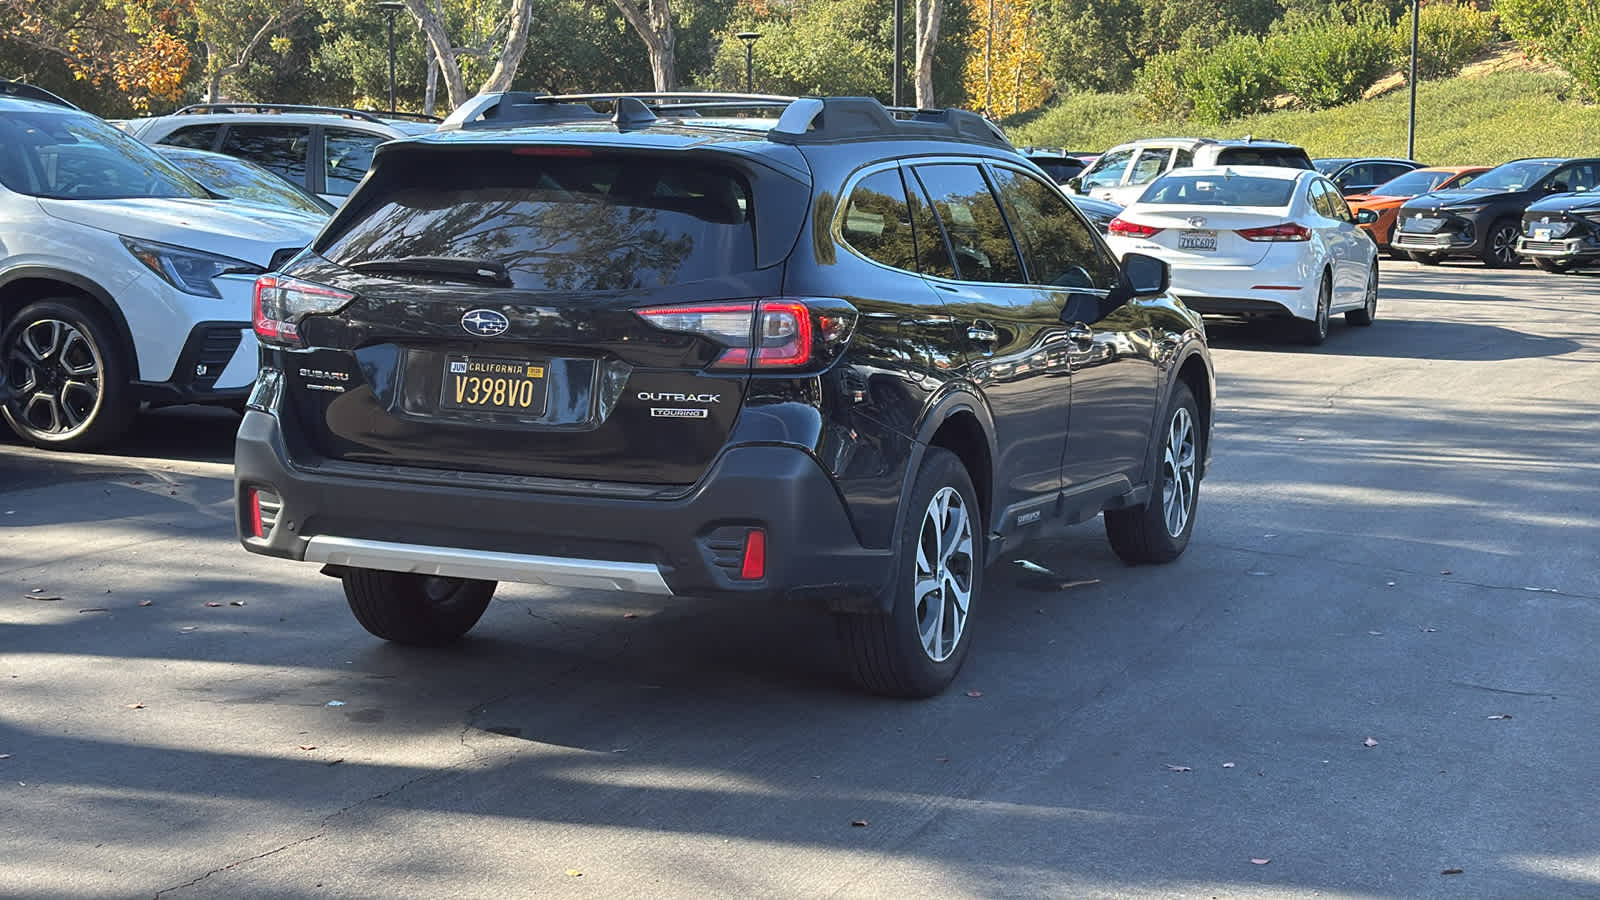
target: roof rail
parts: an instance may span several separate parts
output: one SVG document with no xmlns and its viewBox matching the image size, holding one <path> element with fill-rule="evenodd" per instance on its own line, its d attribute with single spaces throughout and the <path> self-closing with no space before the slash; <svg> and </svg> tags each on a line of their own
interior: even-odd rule
<svg viewBox="0 0 1600 900">
<path fill-rule="evenodd" d="M 889 108 L 870 97 L 801 98 L 775 95 L 684 92 L 635 92 L 547 95 L 523 92 L 477 95 L 457 109 L 441 126 L 441 130 L 606 121 L 607 117 L 621 130 L 647 127 L 663 118 L 677 119 L 737 111 L 764 112 L 778 121 L 765 133 L 771 141 L 793 144 L 828 143 L 867 138 L 958 140 L 1011 148 L 1010 142 L 994 124 L 975 113 L 954 109 Z M 614 115 L 608 117 L 594 108 L 593 103 L 613 105 Z"/>
<path fill-rule="evenodd" d="M 380 119 L 416 121 L 430 123 L 437 123 L 442 122 L 442 117 L 421 113 L 415 113 L 403 111 L 394 111 L 365 108 L 353 111 L 365 113 Z"/>
<path fill-rule="evenodd" d="M 381 119 L 372 114 L 354 109 L 309 105 L 266 103 L 238 102 L 236 103 L 206 103 L 189 105 L 175 111 L 172 115 L 193 115 L 246 112 L 326 114 L 335 115 L 381 124 Z"/>
<path fill-rule="evenodd" d="M 0 95 L 9 96 L 57 105 L 72 109 L 79 109 L 76 105 L 44 89 L 20 80 L 0 79 Z"/>
</svg>

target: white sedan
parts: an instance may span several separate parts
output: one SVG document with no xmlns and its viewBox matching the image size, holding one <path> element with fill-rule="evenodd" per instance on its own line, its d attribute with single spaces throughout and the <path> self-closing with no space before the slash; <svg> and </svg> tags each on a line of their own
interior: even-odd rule
<svg viewBox="0 0 1600 900">
<path fill-rule="evenodd" d="M 1336 186 L 1316 172 L 1274 167 L 1236 167 L 1178 169 L 1155 180 L 1141 197 L 1110 223 L 1108 241 L 1119 256 L 1133 251 L 1165 259 L 1171 267 L 1171 291 L 1198 313 L 1251 317 L 1292 317 L 1300 322 L 1304 341 L 1315 346 L 1327 338 L 1331 314 L 1343 311 L 1348 325 L 1369 326 L 1376 316 L 1378 273 L 1376 244 L 1359 228 Z"/>
</svg>

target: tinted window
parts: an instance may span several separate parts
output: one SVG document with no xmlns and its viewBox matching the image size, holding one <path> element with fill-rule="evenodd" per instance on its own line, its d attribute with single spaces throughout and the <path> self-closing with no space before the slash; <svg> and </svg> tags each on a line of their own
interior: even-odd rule
<svg viewBox="0 0 1600 900">
<path fill-rule="evenodd" d="M 342 128 L 330 127 L 324 129 L 324 145 L 325 193 L 340 196 L 346 196 L 353 191 L 370 167 L 376 147 L 388 139 L 382 136 Z"/>
<path fill-rule="evenodd" d="M 950 253 L 948 243 L 934 215 L 932 205 L 918 180 L 908 176 L 906 180 L 914 224 L 913 232 L 916 244 L 918 265 L 922 274 L 948 278 L 956 277 L 955 265 Z"/>
<path fill-rule="evenodd" d="M 310 139 L 310 129 L 306 126 L 255 125 L 236 125 L 229 127 L 219 151 L 249 160 L 297 184 L 307 185 L 307 157 Z"/>
<path fill-rule="evenodd" d="M 1559 163 L 1552 161 L 1523 161 L 1507 163 L 1480 175 L 1471 187 L 1476 190 L 1513 191 L 1522 191 L 1530 188 L 1541 179 L 1558 167 Z"/>
<path fill-rule="evenodd" d="M 1452 186 L 1456 188 L 1464 187 L 1476 181 L 1483 173 L 1468 173 L 1460 176 Z"/>
<path fill-rule="evenodd" d="M 1376 184 L 1383 180 L 1376 177 L 1374 166 L 1369 164 L 1360 164 L 1349 167 L 1339 174 L 1335 180 L 1340 187 L 1370 186 Z"/>
<path fill-rule="evenodd" d="M 1280 207 L 1288 204 L 1294 188 L 1295 180 L 1287 179 L 1232 175 L 1194 175 L 1175 172 L 1162 178 L 1152 185 L 1140 199 L 1142 203 L 1225 206 Z"/>
<path fill-rule="evenodd" d="M 1330 175 L 1338 171 L 1344 166 L 1350 162 L 1350 158 L 1323 158 L 1314 161 L 1314 166 L 1315 170 L 1325 175 Z"/>
<path fill-rule="evenodd" d="M 1074 160 L 1043 158 L 1035 157 L 1030 160 L 1057 183 L 1065 182 L 1082 171 L 1084 167 L 1081 162 Z"/>
<path fill-rule="evenodd" d="M 1340 220 L 1353 223 L 1354 218 L 1344 198 L 1337 188 L 1328 182 L 1323 182 L 1323 188 L 1327 197 L 1327 201 L 1332 217 Z"/>
<path fill-rule="evenodd" d="M 1135 153 L 1135 149 L 1126 149 L 1105 154 L 1081 177 L 1080 187 L 1085 190 L 1096 187 L 1111 187 L 1120 183 L 1127 165 Z"/>
<path fill-rule="evenodd" d="M 313 196 L 278 176 L 245 160 L 219 154 L 172 152 L 179 155 L 168 157 L 178 166 L 212 191 L 228 198 L 327 216 L 331 209 Z"/>
<path fill-rule="evenodd" d="M 1173 168 L 1177 168 L 1190 167 L 1194 165 L 1194 155 L 1191 149 L 1179 148 L 1175 154 Z"/>
<path fill-rule="evenodd" d="M 996 184 L 1024 253 L 1030 283 L 1069 287 L 1110 289 L 1118 279 L 1116 267 L 1096 244 L 1088 227 L 1056 190 L 1033 178 L 1010 169 L 995 169 Z"/>
<path fill-rule="evenodd" d="M 1311 170 L 1313 167 L 1303 150 L 1292 148 L 1279 148 L 1245 146 L 1241 147 L 1226 147 L 1219 152 L 1216 165 L 1259 165 L 1278 166 Z"/>
<path fill-rule="evenodd" d="M 221 124 L 213 124 L 182 127 L 164 138 L 158 143 L 211 151 L 222 128 Z"/>
<path fill-rule="evenodd" d="M 1310 194 L 1311 206 L 1316 213 L 1327 218 L 1335 218 L 1335 212 L 1330 201 L 1330 192 L 1323 181 L 1313 181 L 1310 186 Z"/>
<path fill-rule="evenodd" d="M 1562 168 L 1552 178 L 1553 189 L 1561 191 L 1590 191 L 1596 188 L 1597 180 L 1596 165 L 1587 163 Z"/>
<path fill-rule="evenodd" d="M 1373 193 L 1381 196 L 1410 197 L 1429 192 L 1435 189 L 1447 179 L 1451 177 L 1451 173 L 1440 171 L 1409 171 L 1375 188 Z M 1471 176 L 1466 176 L 1469 181 Z"/>
<path fill-rule="evenodd" d="M 841 231 L 846 242 L 857 251 L 873 260 L 898 269 L 917 271 L 916 250 L 912 233 L 911 214 L 898 168 L 875 173 L 862 179 L 851 192 L 841 223 Z"/>
<path fill-rule="evenodd" d="M 1410 172 L 1414 167 L 1390 163 L 1376 164 L 1372 182 L 1363 182 L 1380 184 Z"/>
<path fill-rule="evenodd" d="M 0 119 L 0 184 L 15 192 L 40 197 L 58 199 L 208 198 L 203 188 L 148 147 L 93 116 L 72 111 L 7 111 Z"/>
<path fill-rule="evenodd" d="M 751 271 L 756 263 L 749 185 L 737 171 L 703 162 L 646 160 L 621 156 L 586 158 L 515 156 L 505 152 L 451 153 L 447 167 L 436 156 L 420 154 L 388 160 L 344 229 L 319 239 L 317 250 L 338 264 L 419 256 L 488 260 L 503 265 L 515 288 L 540 291 L 611 291 L 654 288 Z"/>
<path fill-rule="evenodd" d="M 979 168 L 972 165 L 927 165 L 916 167 L 916 172 L 930 197 L 955 259 L 958 278 L 968 281 L 1008 283 L 1024 283 L 1020 261 L 1000 209 Z"/>
</svg>

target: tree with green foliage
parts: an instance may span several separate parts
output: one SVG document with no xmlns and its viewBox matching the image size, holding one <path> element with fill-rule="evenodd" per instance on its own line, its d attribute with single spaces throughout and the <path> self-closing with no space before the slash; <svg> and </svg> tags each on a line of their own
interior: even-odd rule
<svg viewBox="0 0 1600 900">
<path fill-rule="evenodd" d="M 1499 0 L 1494 7 L 1505 30 L 1515 39 L 1528 56 L 1554 63 L 1572 75 L 1583 94 L 1590 99 L 1600 99 L 1600 0 Z"/>
</svg>

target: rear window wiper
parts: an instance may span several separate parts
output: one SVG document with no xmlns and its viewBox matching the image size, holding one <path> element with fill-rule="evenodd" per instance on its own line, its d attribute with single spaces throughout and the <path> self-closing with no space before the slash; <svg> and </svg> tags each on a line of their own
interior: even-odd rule
<svg viewBox="0 0 1600 900">
<path fill-rule="evenodd" d="M 507 288 L 512 287 L 512 281 L 504 265 L 499 262 L 459 257 L 423 256 L 407 256 L 365 260 L 349 263 L 348 268 L 366 274 L 384 274 L 407 275 L 444 280 L 474 283 Z"/>
</svg>

